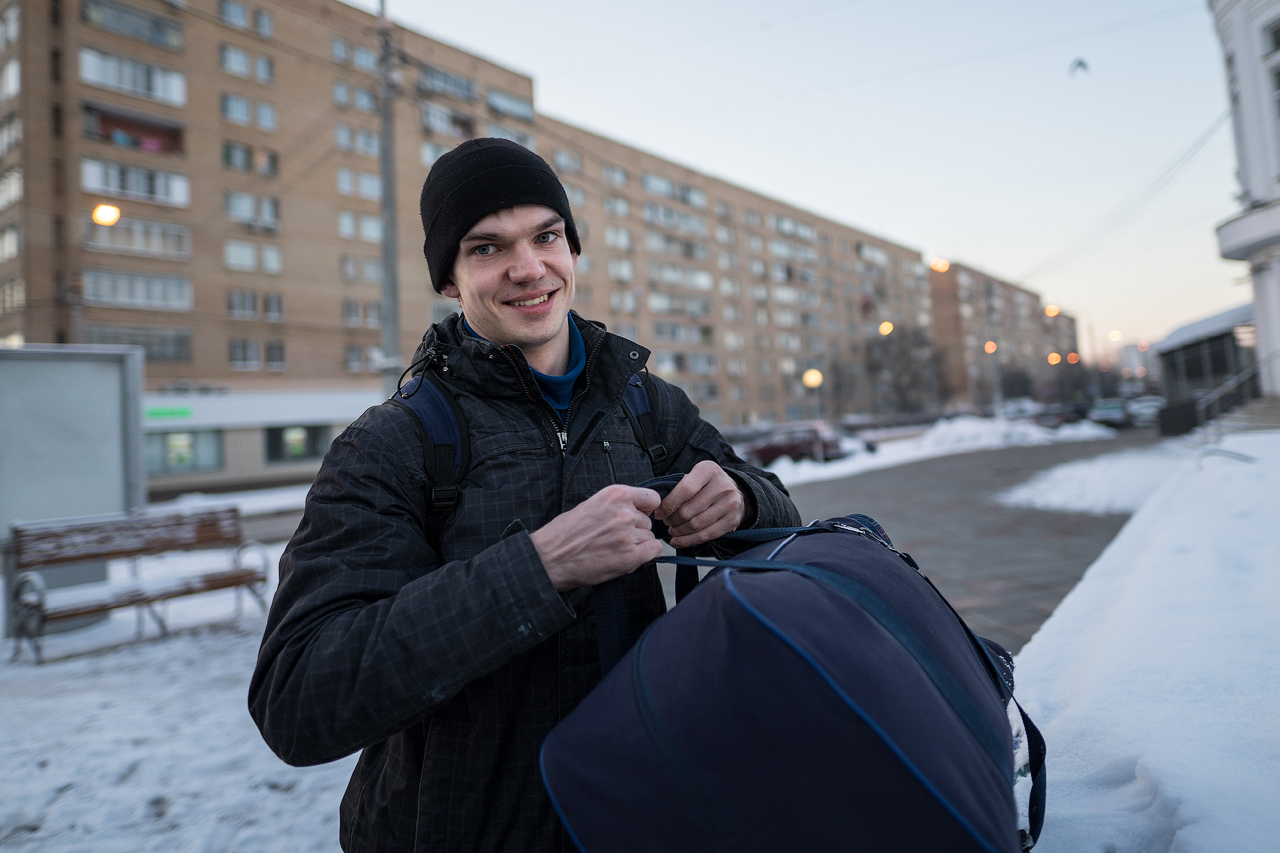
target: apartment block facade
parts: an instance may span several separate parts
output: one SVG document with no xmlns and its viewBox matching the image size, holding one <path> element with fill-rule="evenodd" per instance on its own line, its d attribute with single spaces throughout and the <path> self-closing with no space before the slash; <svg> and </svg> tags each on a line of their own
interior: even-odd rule
<svg viewBox="0 0 1280 853">
<path fill-rule="evenodd" d="M 953 410 L 980 410 L 993 404 L 997 382 L 1004 397 L 1057 398 L 1062 374 L 1079 361 L 1075 319 L 1054 306 L 1045 306 L 1037 293 L 958 262 L 937 262 L 930 267 L 929 279 L 935 310 L 934 339 L 940 358 L 941 394 L 947 407 Z"/>
<path fill-rule="evenodd" d="M 15 0 L 0 9 L 0 149 L 0 342 L 134 343 L 147 349 L 147 390 L 377 387 L 380 350 L 381 229 L 374 17 L 331 0 L 197 0 L 186 4 L 153 0 Z M 928 336 L 932 321 L 928 283 L 920 253 L 536 114 L 531 79 L 402 28 L 396 38 L 405 60 L 395 119 L 402 352 L 411 352 L 425 328 L 457 307 L 431 291 L 422 255 L 417 193 L 434 160 L 465 138 L 502 135 L 540 152 L 560 172 L 584 236 L 577 310 L 654 350 L 651 370 L 683 386 L 711 420 L 724 426 L 892 408 L 881 371 L 866 371 L 867 343 L 879 341 L 884 322 Z M 103 225 L 92 218 L 99 204 L 119 208 L 119 222 Z M 826 381 L 815 391 L 798 379 L 808 368 L 822 369 Z"/>
</svg>

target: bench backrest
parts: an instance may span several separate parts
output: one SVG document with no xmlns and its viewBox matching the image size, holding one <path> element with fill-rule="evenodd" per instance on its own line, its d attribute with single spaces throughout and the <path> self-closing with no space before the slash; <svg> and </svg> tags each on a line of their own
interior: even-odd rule
<svg viewBox="0 0 1280 853">
<path fill-rule="evenodd" d="M 18 572 L 83 561 L 154 555 L 170 551 L 239 546 L 242 540 L 242 527 L 238 507 L 161 515 L 118 514 L 13 525 L 13 542 Z"/>
</svg>

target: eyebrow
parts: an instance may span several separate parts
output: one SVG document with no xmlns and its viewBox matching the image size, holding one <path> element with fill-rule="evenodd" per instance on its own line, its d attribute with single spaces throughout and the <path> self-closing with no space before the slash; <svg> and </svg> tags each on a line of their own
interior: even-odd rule
<svg viewBox="0 0 1280 853">
<path fill-rule="evenodd" d="M 470 232 L 461 239 L 459 243 L 478 242 L 482 243 L 491 242 L 500 242 L 510 236 L 493 232 Z M 557 215 L 548 218 L 533 228 L 533 233 L 540 233 L 556 225 L 565 223 L 565 218 Z"/>
</svg>

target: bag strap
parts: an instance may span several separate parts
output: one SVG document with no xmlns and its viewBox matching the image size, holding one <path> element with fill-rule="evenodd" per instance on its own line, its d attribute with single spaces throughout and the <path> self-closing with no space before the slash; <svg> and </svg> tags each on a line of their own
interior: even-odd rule
<svg viewBox="0 0 1280 853">
<path fill-rule="evenodd" d="M 470 450 L 469 433 L 465 416 L 453 396 L 430 370 L 425 370 L 394 395 L 391 401 L 414 411 L 422 427 L 424 469 L 430 484 L 427 491 L 429 512 L 437 518 L 446 516 L 456 508 L 458 501 L 458 483 L 470 467 Z"/>
<path fill-rule="evenodd" d="M 643 379 L 639 372 L 630 377 L 624 390 L 623 403 L 637 437 L 652 461 L 655 471 L 663 460 L 667 457 L 667 448 L 661 443 L 655 411 Z"/>
</svg>

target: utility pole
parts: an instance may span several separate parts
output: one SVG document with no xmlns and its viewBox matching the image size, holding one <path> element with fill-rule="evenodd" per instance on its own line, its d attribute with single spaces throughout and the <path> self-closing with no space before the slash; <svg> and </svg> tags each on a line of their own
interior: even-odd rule
<svg viewBox="0 0 1280 853">
<path fill-rule="evenodd" d="M 1003 399 L 1002 378 L 999 359 L 998 348 L 999 339 L 996 333 L 996 291 L 994 283 L 988 280 L 985 286 L 985 293 L 987 305 L 987 324 L 989 340 L 996 342 L 997 346 L 990 353 L 993 388 L 993 414 L 998 419 L 1003 419 Z"/>
<path fill-rule="evenodd" d="M 382 270 L 382 302 L 380 312 L 382 336 L 383 364 L 382 368 L 384 393 L 389 397 L 395 394 L 399 377 L 403 369 L 401 357 L 398 276 L 398 263 L 394 129 L 394 111 L 397 91 L 394 76 L 395 51 L 392 25 L 386 13 L 386 0 L 379 0 L 379 30 L 380 52 L 378 65 L 380 128 L 379 147 L 381 194 L 380 208 L 382 228 L 381 252 Z"/>
</svg>

